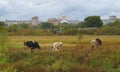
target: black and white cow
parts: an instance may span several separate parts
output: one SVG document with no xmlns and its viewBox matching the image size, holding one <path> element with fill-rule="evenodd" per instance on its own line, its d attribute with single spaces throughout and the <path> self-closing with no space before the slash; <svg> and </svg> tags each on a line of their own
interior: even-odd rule
<svg viewBox="0 0 120 72">
<path fill-rule="evenodd" d="M 31 51 L 32 53 L 35 48 L 41 49 L 41 48 L 38 42 L 36 41 L 25 41 L 24 43 L 24 47 L 25 46 L 29 48 L 31 48 Z"/>
</svg>

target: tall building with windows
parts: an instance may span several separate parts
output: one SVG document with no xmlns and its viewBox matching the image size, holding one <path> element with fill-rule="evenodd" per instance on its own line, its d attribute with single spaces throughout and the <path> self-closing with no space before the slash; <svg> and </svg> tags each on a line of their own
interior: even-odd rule
<svg viewBox="0 0 120 72">
<path fill-rule="evenodd" d="M 110 15 L 112 16 L 109 16 L 109 20 L 112 20 L 110 21 L 115 20 L 118 18 L 114 15 Z"/>
<path fill-rule="evenodd" d="M 39 21 L 37 16 L 33 17 L 32 16 L 31 20 L 5 20 L 5 23 L 9 26 L 13 24 L 27 24 L 38 25 L 38 24 L 42 22 L 40 21 Z"/>
<path fill-rule="evenodd" d="M 61 22 L 56 18 L 48 18 L 47 22 L 52 23 L 55 25 L 57 25 Z"/>
<path fill-rule="evenodd" d="M 102 19 L 103 25 L 105 25 L 111 22 L 114 22 L 116 20 L 120 20 L 120 18 L 116 18 L 118 17 L 114 15 L 109 16 L 109 19 Z"/>
<path fill-rule="evenodd" d="M 31 21 L 32 25 L 38 25 L 38 21 L 39 23 L 38 18 L 36 15 L 34 18 L 33 16 Z"/>
</svg>

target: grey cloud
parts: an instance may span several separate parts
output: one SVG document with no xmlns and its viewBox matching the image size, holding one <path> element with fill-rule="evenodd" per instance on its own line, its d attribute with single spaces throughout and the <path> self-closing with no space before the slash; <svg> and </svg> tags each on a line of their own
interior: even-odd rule
<svg viewBox="0 0 120 72">
<path fill-rule="evenodd" d="M 29 18 L 33 16 L 37 16 L 41 19 L 39 20 L 47 20 L 47 18 L 52 17 L 60 18 L 60 17 L 64 15 L 68 17 L 70 19 L 76 19 L 80 20 L 83 19 L 88 16 L 93 15 L 99 15 L 103 17 L 105 17 L 111 15 L 115 15 L 120 16 L 120 9 L 119 11 L 120 5 L 120 0 L 88 0 L 90 1 L 86 0 L 19 0 L 21 1 L 15 0 L 0 0 L 0 16 L 4 17 L 4 19 L 31 19 Z"/>
</svg>

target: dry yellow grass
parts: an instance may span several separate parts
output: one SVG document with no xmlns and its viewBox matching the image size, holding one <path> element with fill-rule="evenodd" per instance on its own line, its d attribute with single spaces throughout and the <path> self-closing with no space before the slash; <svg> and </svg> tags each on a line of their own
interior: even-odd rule
<svg viewBox="0 0 120 72">
<path fill-rule="evenodd" d="M 8 46 L 3 53 L 4 54 L 5 54 L 3 59 L 0 61 L 3 61 L 3 64 L 0 64 L 1 68 L 1 72 L 3 70 L 3 72 L 4 72 L 4 70 L 9 70 L 9 66 L 14 68 L 10 71 L 17 69 L 15 70 L 22 72 L 22 71 L 27 72 L 36 72 L 40 71 L 45 72 L 83 72 L 119 72 L 120 66 L 120 36 L 105 36 L 87 35 L 83 35 L 82 37 L 80 36 L 11 36 L 9 37 L 10 39 Z M 33 53 L 30 52 L 28 48 L 28 51 L 24 51 L 22 48 L 24 47 L 23 44 L 24 41 L 28 41 L 26 40 L 35 40 L 39 42 L 39 43 L 43 48 L 43 49 L 39 51 L 37 50 Z M 63 43 L 63 51 L 61 50 L 58 52 L 50 51 L 46 50 L 49 49 L 52 47 L 52 43 L 55 41 L 62 41 Z M 103 45 L 100 47 L 93 50 L 90 49 L 90 42 L 93 38 L 94 39 L 99 37 L 103 42 Z"/>
<path fill-rule="evenodd" d="M 119 46 L 120 42 L 120 36 L 119 35 L 117 36 L 110 36 L 98 35 L 100 36 L 94 35 L 82 35 L 81 39 L 81 43 L 80 40 L 78 37 L 80 36 L 12 36 L 8 37 L 10 38 L 10 41 L 9 46 L 14 47 L 18 47 L 19 48 L 23 47 L 23 42 L 25 41 L 32 40 L 33 41 L 34 40 L 38 41 L 41 46 L 45 48 L 51 48 L 52 47 L 52 43 L 56 41 L 62 41 L 65 47 L 72 47 L 76 45 L 77 44 L 90 44 L 90 41 L 96 38 L 99 38 L 103 41 L 103 45 L 107 45 L 105 44 L 109 45 L 118 44 Z"/>
</svg>

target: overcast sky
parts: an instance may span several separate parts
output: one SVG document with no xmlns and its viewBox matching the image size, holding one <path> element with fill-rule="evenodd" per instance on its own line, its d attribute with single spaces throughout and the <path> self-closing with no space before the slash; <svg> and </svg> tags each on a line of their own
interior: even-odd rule
<svg viewBox="0 0 120 72">
<path fill-rule="evenodd" d="M 101 16 L 102 19 L 109 19 L 107 18 L 111 15 L 117 15 L 115 16 L 120 17 L 120 0 L 0 0 L 0 20 L 7 20 L 5 19 L 14 20 L 29 20 L 34 16 L 38 16 L 40 21 L 45 21 L 49 18 L 61 18 L 63 16 L 67 16 L 67 19 L 76 19 L 80 21 L 85 19 L 83 18 L 94 15 L 98 15 Z"/>
</svg>

